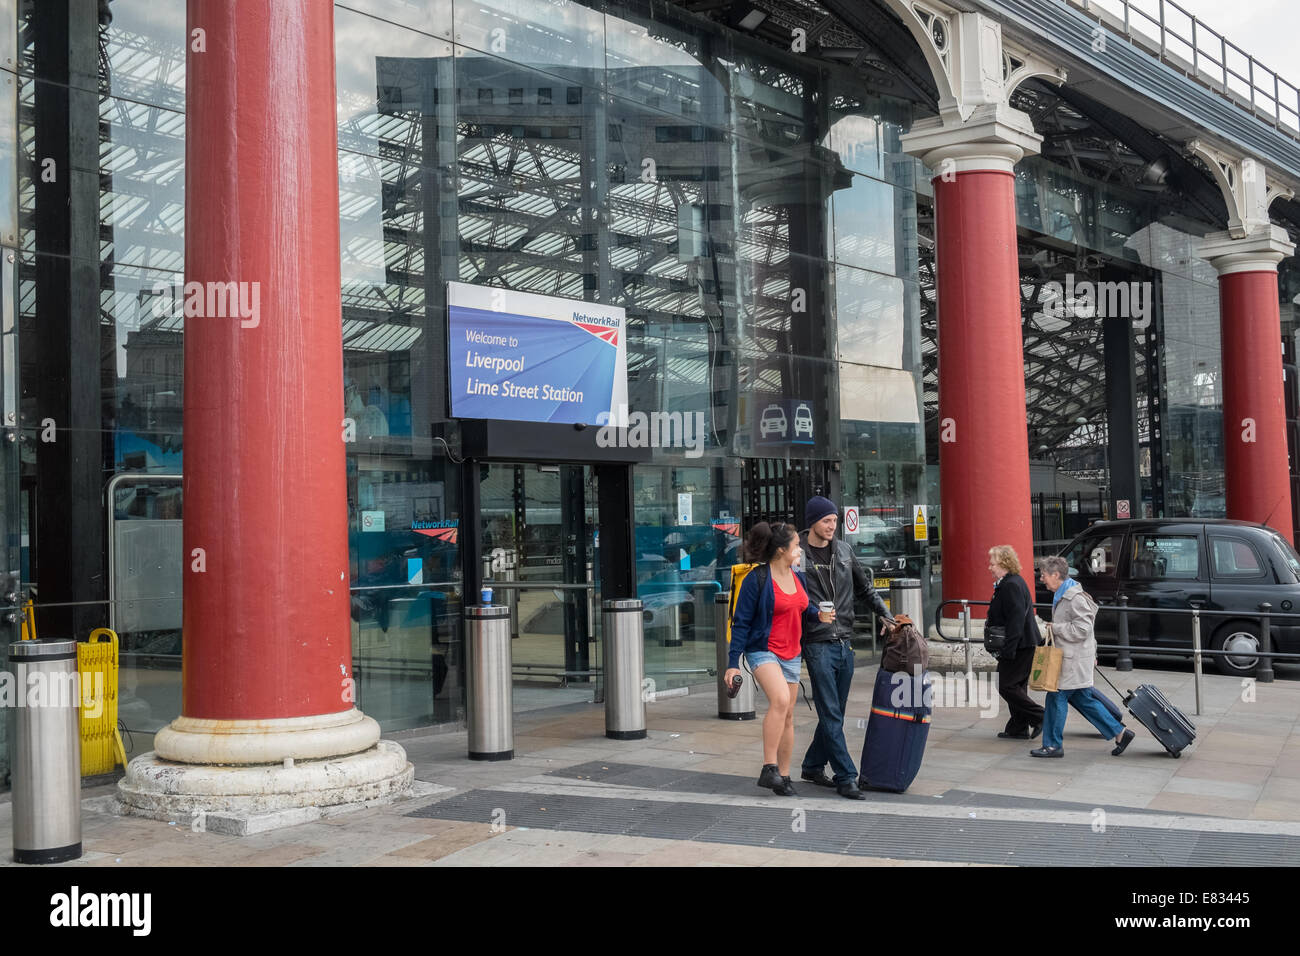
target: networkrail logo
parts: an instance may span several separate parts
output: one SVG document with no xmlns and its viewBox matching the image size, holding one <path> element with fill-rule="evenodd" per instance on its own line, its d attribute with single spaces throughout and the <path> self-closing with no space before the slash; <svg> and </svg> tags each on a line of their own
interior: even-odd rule
<svg viewBox="0 0 1300 956">
<path fill-rule="evenodd" d="M 147 892 L 125 893 L 82 893 L 77 885 L 73 885 L 68 893 L 56 893 L 51 898 L 50 925 L 57 928 L 130 928 L 136 937 L 150 936 L 151 926 L 152 894 Z"/>
</svg>

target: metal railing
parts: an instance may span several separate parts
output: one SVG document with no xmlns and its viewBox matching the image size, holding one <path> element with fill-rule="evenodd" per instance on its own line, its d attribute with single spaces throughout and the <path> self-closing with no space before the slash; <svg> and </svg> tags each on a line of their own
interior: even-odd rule
<svg viewBox="0 0 1300 956">
<path fill-rule="evenodd" d="M 1067 0 L 1070 4 L 1107 26 L 1120 31 L 1133 43 L 1294 139 L 1300 139 L 1300 90 L 1172 0 Z"/>
<path fill-rule="evenodd" d="M 1165 655 L 1192 659 L 1193 666 L 1196 714 L 1201 715 L 1202 689 L 1202 658 L 1251 657 L 1260 659 L 1254 678 L 1259 683 L 1272 683 L 1275 677 L 1272 665 L 1275 660 L 1300 663 L 1300 654 L 1272 651 L 1272 627 L 1274 620 L 1281 618 L 1300 622 L 1300 613 L 1274 613 L 1269 602 L 1262 603 L 1257 612 L 1172 608 L 1128 605 L 1126 596 L 1121 595 L 1115 605 L 1098 605 L 1098 612 L 1111 611 L 1117 614 L 1117 644 L 1097 643 L 1097 651 L 1116 651 L 1115 670 L 1128 671 L 1133 669 L 1132 655 L 1133 649 L 1128 634 L 1128 614 L 1154 614 L 1174 616 L 1187 616 L 1191 618 L 1191 648 L 1144 645 L 1137 649 L 1142 655 Z M 1201 634 L 1201 620 L 1206 617 L 1216 617 L 1259 622 L 1261 647 L 1250 652 L 1204 649 Z M 983 639 L 972 639 L 970 631 L 970 608 L 974 606 L 989 606 L 990 601 L 945 600 L 935 608 L 935 631 L 943 641 L 965 644 L 966 668 L 968 673 L 972 670 L 971 645 L 984 643 Z M 958 638 L 949 637 L 943 630 L 943 611 L 944 607 L 960 605 L 962 636 Z M 1051 609 L 1051 603 L 1034 603 L 1034 609 Z"/>
</svg>

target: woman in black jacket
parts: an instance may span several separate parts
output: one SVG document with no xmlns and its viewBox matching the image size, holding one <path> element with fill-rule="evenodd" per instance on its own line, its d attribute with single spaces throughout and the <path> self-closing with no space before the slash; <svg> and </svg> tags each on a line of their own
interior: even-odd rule
<svg viewBox="0 0 1300 956">
<path fill-rule="evenodd" d="M 991 547 L 989 569 L 995 580 L 995 589 L 988 611 L 986 626 L 1002 626 L 1005 630 L 1005 643 L 998 655 L 999 693 L 1008 705 L 1010 716 L 1005 728 L 997 737 L 1016 739 L 1034 739 L 1043 725 L 1044 708 L 1029 697 L 1027 685 L 1038 640 L 1038 627 L 1035 620 L 1031 591 L 1020 573 L 1021 567 L 1014 549 L 1006 545 Z"/>
</svg>

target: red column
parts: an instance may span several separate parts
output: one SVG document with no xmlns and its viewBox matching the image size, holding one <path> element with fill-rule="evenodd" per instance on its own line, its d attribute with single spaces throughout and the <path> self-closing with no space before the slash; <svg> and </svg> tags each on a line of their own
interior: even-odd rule
<svg viewBox="0 0 1300 956">
<path fill-rule="evenodd" d="M 188 311 L 185 326 L 184 461 L 184 717 L 230 720 L 300 717 L 352 710 L 343 690 L 351 660 L 341 338 L 333 3 L 315 0 L 188 0 L 186 145 L 186 281 L 203 283 L 203 316 Z M 237 317 L 222 317 L 206 283 L 238 283 L 247 309 Z"/>
<path fill-rule="evenodd" d="M 993 545 L 1010 544 L 1017 552 L 1031 582 L 1033 556 L 1028 451 L 1013 173 L 1000 170 L 972 170 L 934 178 L 938 285 L 938 372 L 942 574 L 944 600 L 988 600 L 993 590 L 987 551 Z"/>
<path fill-rule="evenodd" d="M 1285 417 L 1278 280 L 1275 269 L 1227 272 L 1219 277 L 1227 517 L 1267 524 L 1289 541 L 1294 537 Z"/>
</svg>

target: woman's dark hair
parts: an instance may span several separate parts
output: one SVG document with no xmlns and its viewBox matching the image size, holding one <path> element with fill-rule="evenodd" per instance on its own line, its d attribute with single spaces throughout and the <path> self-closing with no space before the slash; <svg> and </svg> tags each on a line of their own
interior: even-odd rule
<svg viewBox="0 0 1300 956">
<path fill-rule="evenodd" d="M 782 522 L 771 524 L 767 522 L 759 522 L 750 529 L 745 541 L 745 548 L 749 560 L 764 563 L 770 562 L 777 552 L 789 546 L 796 536 L 793 526 Z"/>
</svg>

